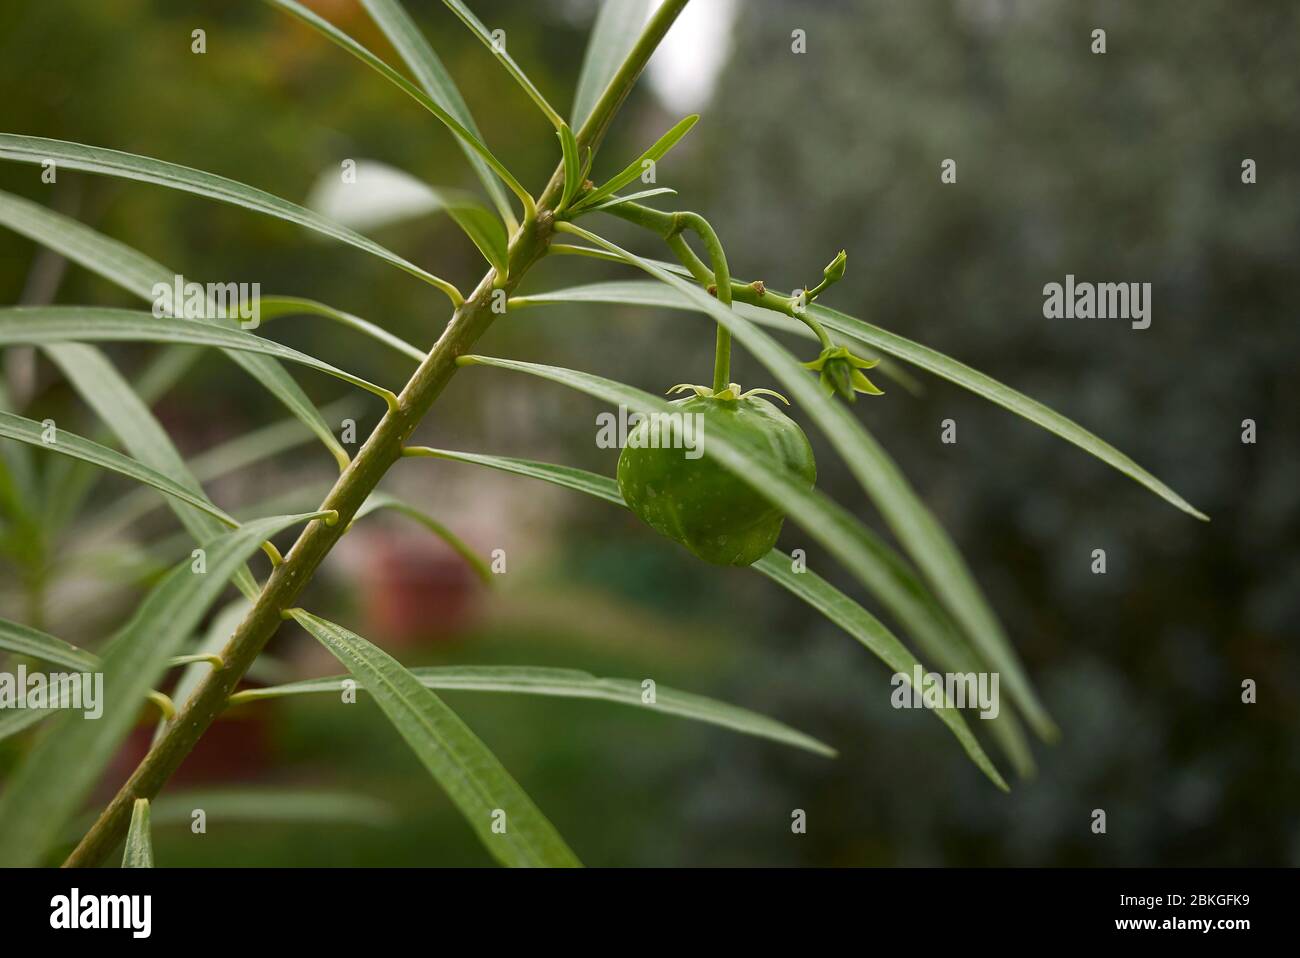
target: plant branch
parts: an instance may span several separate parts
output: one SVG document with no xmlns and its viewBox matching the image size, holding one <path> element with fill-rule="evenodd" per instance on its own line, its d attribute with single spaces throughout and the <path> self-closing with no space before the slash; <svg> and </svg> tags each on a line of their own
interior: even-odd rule
<svg viewBox="0 0 1300 958">
<path fill-rule="evenodd" d="M 403 446 L 457 370 L 456 359 L 466 353 L 495 320 L 494 291 L 499 288 L 510 294 L 526 273 L 546 252 L 554 229 L 553 211 L 563 191 L 564 169 L 559 166 L 538 203 L 538 216 L 529 218 L 515 231 L 510 244 L 509 278 L 502 282 L 492 269 L 454 313 L 443 334 L 327 496 L 320 509 L 338 513 L 332 525 L 320 520 L 310 523 L 268 579 L 256 601 L 220 655 L 223 663 L 205 678 L 65 862 L 65 867 L 92 866 L 101 862 L 125 836 L 136 798 L 154 798 L 219 714 L 242 679 L 326 556 L 343 536 L 355 514 L 392 465 L 400 459 Z M 595 149 L 660 41 L 689 0 L 667 0 L 655 14 L 578 135 L 579 148 Z"/>
<path fill-rule="evenodd" d="M 834 345 L 823 326 L 802 308 L 797 299 L 768 292 L 762 283 L 743 283 L 728 279 L 725 296 L 722 291 L 723 284 L 719 283 L 680 236 L 681 217 L 694 217 L 689 228 L 698 233 L 701 224 L 709 233 L 713 233 L 706 221 L 694 214 L 666 213 L 631 201 L 601 210 L 652 232 L 666 240 L 669 247 L 695 279 L 703 285 L 718 285 L 718 298 L 723 303 L 739 302 L 779 312 L 803 323 L 813 331 L 824 349 Z M 562 244 L 556 247 L 557 251 L 573 255 L 583 255 L 623 264 L 619 258 L 604 251 Z M 712 239 L 725 270 L 725 257 L 722 252 L 715 234 Z M 700 233 L 706 244 L 711 242 Z"/>
</svg>

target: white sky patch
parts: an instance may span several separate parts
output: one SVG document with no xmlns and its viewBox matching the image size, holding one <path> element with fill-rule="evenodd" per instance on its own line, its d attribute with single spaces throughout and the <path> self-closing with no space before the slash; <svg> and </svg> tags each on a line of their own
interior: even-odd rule
<svg viewBox="0 0 1300 958">
<path fill-rule="evenodd" d="M 648 81 L 661 102 L 670 110 L 677 113 L 697 112 L 708 104 L 731 49 L 732 32 L 737 6 L 736 0 L 697 0 L 687 6 L 651 60 L 647 72 Z"/>
</svg>

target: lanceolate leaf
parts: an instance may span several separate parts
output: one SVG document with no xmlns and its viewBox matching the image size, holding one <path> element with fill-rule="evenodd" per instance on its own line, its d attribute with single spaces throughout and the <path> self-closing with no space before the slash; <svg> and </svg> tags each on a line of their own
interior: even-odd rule
<svg viewBox="0 0 1300 958">
<path fill-rule="evenodd" d="M 666 155 L 691 129 L 699 120 L 699 115 L 692 115 L 683 119 L 665 134 L 654 145 L 620 173 L 587 195 L 574 208 L 573 213 L 588 211 L 605 199 L 643 175 L 647 162 L 656 163 Z"/>
<path fill-rule="evenodd" d="M 586 209 L 591 212 L 606 210 L 624 203 L 633 202 L 664 195 L 676 195 L 677 191 L 669 188 L 657 188 L 623 196 L 613 195 Z"/>
<path fill-rule="evenodd" d="M 457 191 L 441 190 L 434 192 L 443 208 L 473 242 L 488 262 L 497 272 L 498 280 L 503 281 L 509 276 L 508 240 L 503 223 L 468 195 Z"/>
<path fill-rule="evenodd" d="M 497 58 L 521 87 L 537 105 L 552 124 L 558 129 L 563 125 L 563 120 L 508 53 L 505 38 L 496 36 L 485 26 L 461 0 L 445 0 L 443 1 Z"/>
<path fill-rule="evenodd" d="M 263 322 L 291 315 L 312 315 L 327 318 L 363 333 L 418 363 L 423 361 L 425 353 L 416 346 L 375 324 L 349 313 L 312 300 L 294 297 L 262 297 L 260 315 Z"/>
<path fill-rule="evenodd" d="M 916 659 L 882 623 L 846 595 L 809 570 L 794 573 L 792 557 L 774 550 L 755 564 L 754 568 L 775 581 L 813 607 L 853 637 L 912 685 L 914 672 L 919 665 Z M 1004 780 L 988 758 L 959 712 L 951 707 L 933 710 L 955 735 L 968 755 L 985 774 L 1004 791 L 1009 790 Z M 1017 763 L 1024 773 L 1028 749 L 1020 742 L 1024 754 Z M 1009 713 L 1001 712 L 998 719 Z"/>
<path fill-rule="evenodd" d="M 36 865 L 85 798 L 131 728 L 149 690 L 238 568 L 270 537 L 315 515 L 276 516 L 251 522 L 206 544 L 206 573 L 196 575 L 188 558 L 167 575 L 147 596 L 132 618 L 110 643 L 103 659 L 103 716 L 89 721 L 80 713 L 63 711 L 12 773 L 0 798 L 0 867 Z"/>
<path fill-rule="evenodd" d="M 891 458 L 844 405 L 828 397 L 794 358 L 767 334 L 699 288 L 573 224 L 564 223 L 564 229 L 621 256 L 661 282 L 685 294 L 696 308 L 711 316 L 770 371 L 795 402 L 808 412 L 880 511 L 885 520 L 941 600 L 981 653 L 989 669 L 999 672 L 1004 687 L 1038 733 L 1047 740 L 1055 738 L 1058 731 L 1037 696 L 1006 635 L 950 537 L 925 506 Z"/>
<path fill-rule="evenodd" d="M 539 306 L 575 303 L 601 303 L 651 306 L 676 309 L 699 314 L 684 297 L 660 283 L 644 281 L 611 281 L 511 297 L 509 303 L 510 310 Z M 756 324 L 815 342 L 816 336 L 808 326 L 775 311 L 733 303 L 733 307 Z M 859 347 L 865 358 L 880 360 L 879 371 L 916 396 L 925 392 L 920 382 L 893 359 L 876 355 Z M 606 251 L 573 245 L 556 243 L 551 245 L 551 252 L 566 255 L 579 255 L 628 265 L 625 260 Z M 593 208 L 592 212 L 646 197 L 660 190 L 608 200 Z M 655 260 L 648 260 L 661 268 L 688 277 L 690 273 L 679 265 Z M 857 338 L 841 334 L 838 338 L 832 337 L 837 345 L 861 342 Z"/>
<path fill-rule="evenodd" d="M 580 129 L 590 116 L 599 100 L 646 24 L 651 9 L 651 0 L 606 0 L 601 3 L 587 48 L 577 87 L 572 117 L 572 128 Z"/>
<path fill-rule="evenodd" d="M 397 0 L 361 0 L 362 4 L 410 69 L 423 91 L 481 142 L 482 137 L 459 90 L 425 37 Z M 493 170 L 466 141 L 458 138 L 457 142 L 467 157 L 506 225 L 512 229 L 515 222 L 509 198 Z"/>
<path fill-rule="evenodd" d="M 17 440 L 38 448 L 84 461 L 143 483 L 156 489 L 218 519 L 228 527 L 239 524 L 233 518 L 207 500 L 164 474 L 120 453 L 57 427 L 52 427 L 53 441 L 46 441 L 51 434 L 41 423 L 8 413 L 0 413 L 0 437 Z"/>
<path fill-rule="evenodd" d="M 187 460 L 186 465 L 193 477 L 201 483 L 209 482 L 307 443 L 311 437 L 298 420 L 289 418 L 259 428 L 218 444 Z M 101 511 L 81 530 L 81 537 L 88 541 L 93 541 L 121 531 L 157 506 L 158 500 L 149 489 L 137 489 Z M 323 414 L 343 418 L 356 413 L 356 403 L 346 399 L 324 408 Z M 274 510 L 281 513 L 288 510 Z"/>
<path fill-rule="evenodd" d="M 128 833 L 126 838 L 122 868 L 153 868 L 154 864 L 150 828 L 150 801 L 142 798 L 134 802 Z"/>
<path fill-rule="evenodd" d="M 1132 459 L 1065 416 L 982 373 L 935 350 L 878 327 L 819 304 L 812 304 L 809 312 L 829 329 L 855 338 L 881 351 L 906 361 L 965 388 L 1036 424 L 1084 450 L 1136 481 L 1177 508 L 1203 521 L 1210 519 Z"/>
<path fill-rule="evenodd" d="M 1163 482 L 1114 447 L 1060 413 L 977 370 L 927 346 L 815 302 L 808 312 L 831 331 L 939 376 L 997 404 L 1081 448 L 1131 478 L 1181 510 L 1202 520 L 1208 518 Z M 620 282 L 596 284 L 524 297 L 524 305 L 565 302 L 597 302 L 657 306 L 670 309 L 697 310 L 693 301 L 676 290 L 655 282 Z M 782 314 L 751 305 L 736 303 L 733 309 L 747 319 L 766 326 L 807 328 Z"/>
<path fill-rule="evenodd" d="M 457 535 L 426 512 L 388 493 L 376 492 L 370 495 L 355 514 L 353 522 L 383 508 L 395 511 L 417 522 L 445 542 L 473 569 L 483 583 L 490 586 L 494 584 L 494 577 L 486 561 Z"/>
<path fill-rule="evenodd" d="M 535 206 L 531 195 L 481 141 L 477 136 L 438 103 L 399 73 L 345 33 L 316 14 L 293 0 L 265 0 L 305 23 L 379 73 L 431 112 L 464 143 L 476 152 L 522 202 L 526 213 L 531 212 Z"/>
<path fill-rule="evenodd" d="M 440 690 L 515 693 L 568 698 L 603 700 L 692 719 L 793 746 L 828 757 L 836 755 L 830 747 L 779 722 L 741 708 L 700 696 L 657 685 L 654 704 L 645 704 L 641 682 L 633 679 L 600 678 L 578 670 L 520 666 L 455 666 L 416 668 L 409 670 L 426 688 Z M 280 686 L 247 690 L 232 697 L 232 704 L 294 695 L 340 691 L 345 676 L 302 681 Z"/>
<path fill-rule="evenodd" d="M 911 676 L 917 661 L 891 632 L 851 599 L 809 571 L 793 574 L 791 557 L 774 550 L 753 567 L 768 576 L 840 626 L 896 672 Z M 590 495 L 620 506 L 626 505 L 613 479 L 575 468 L 513 458 L 439 450 L 423 450 L 433 457 L 475 464 L 537 479 Z M 935 709 L 936 714 L 950 728 L 974 763 L 998 786 L 1005 789 L 1006 784 L 978 743 L 959 712 L 953 709 Z M 240 694 L 255 698 L 261 690 Z"/>
<path fill-rule="evenodd" d="M 170 288 L 175 280 L 175 273 L 145 255 L 66 216 L 22 198 L 0 191 L 0 223 L 57 252 L 141 298 L 151 302 L 154 298 L 154 287 L 160 283 Z M 229 349 L 226 354 L 261 383 L 320 438 L 342 467 L 347 464 L 348 455 L 297 383 L 271 358 Z M 148 403 L 194 360 L 193 351 L 172 346 L 177 352 L 163 356 L 150 368 L 151 378 L 137 383 L 137 393 Z M 264 319 L 267 301 L 264 297 L 262 309 Z M 235 319 L 226 319 L 225 324 L 234 325 Z M 169 365 L 167 359 L 176 359 L 180 362 Z"/>
<path fill-rule="evenodd" d="M 76 143 L 37 137 L 0 133 L 0 158 L 38 164 L 52 159 L 62 168 L 118 177 L 169 187 L 259 212 L 290 222 L 338 240 L 372 254 L 442 290 L 458 306 L 462 299 L 455 287 L 358 233 L 333 223 L 302 207 L 261 190 L 214 174 L 143 156 Z"/>
<path fill-rule="evenodd" d="M 102 353 L 89 346 L 77 342 L 44 346 L 46 352 L 104 424 L 116 434 L 131 455 L 143 465 L 166 476 L 198 498 L 211 503 L 200 483 L 190 472 L 166 432 L 147 407 Z M 217 518 L 208 510 L 199 510 L 179 500 L 169 498 L 167 502 L 185 528 L 198 543 L 223 533 L 228 522 Z M 247 570 L 239 570 L 236 579 L 238 586 L 247 595 L 256 595 L 255 580 Z"/>
<path fill-rule="evenodd" d="M 15 622 L 0 619 L 0 650 L 34 658 L 79 671 L 92 671 L 98 663 L 98 657 L 62 640 Z"/>
<path fill-rule="evenodd" d="M 511 866 L 577 866 L 581 864 L 549 822 L 489 750 L 453 711 L 396 660 L 360 637 L 339 626 L 301 610 L 292 610 L 293 618 L 328 649 L 374 697 L 378 705 L 466 819 L 490 853 L 501 863 Z"/>
<path fill-rule="evenodd" d="M 392 824 L 395 819 L 393 807 L 381 800 L 362 794 L 346 792 L 259 786 L 170 791 L 150 801 L 150 824 L 153 829 L 192 825 L 194 809 L 204 809 L 208 825 L 239 823 L 273 825 L 356 825 L 374 827 Z M 91 815 L 73 820 L 65 833 L 69 841 L 74 841 L 94 825 L 95 817 Z"/>
<path fill-rule="evenodd" d="M 437 449 L 423 449 L 419 452 L 431 457 L 479 465 L 548 482 L 623 506 L 625 503 L 614 480 L 582 469 L 530 460 Z"/>
<path fill-rule="evenodd" d="M 16 735 L 43 720 L 57 714 L 57 709 L 52 706 L 48 708 L 0 709 L 0 741 Z M 66 696 L 66 692 L 59 695 L 61 702 Z"/>
<path fill-rule="evenodd" d="M 133 341 L 179 343 L 196 346 L 213 346 L 266 355 L 321 371 L 380 396 L 392 406 L 397 398 L 389 391 L 306 354 L 244 331 L 204 320 L 154 316 L 149 312 L 86 306 L 51 306 L 23 308 L 0 308 L 0 344 L 41 344 L 73 342 Z"/>
<path fill-rule="evenodd" d="M 566 210 L 581 187 L 583 176 L 576 139 L 571 128 L 566 123 L 557 133 L 562 146 L 565 183 L 559 210 Z"/>
</svg>

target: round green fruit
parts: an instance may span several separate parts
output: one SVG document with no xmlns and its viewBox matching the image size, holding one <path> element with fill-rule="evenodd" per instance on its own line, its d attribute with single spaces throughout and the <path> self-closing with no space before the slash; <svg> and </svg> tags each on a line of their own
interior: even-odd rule
<svg viewBox="0 0 1300 958">
<path fill-rule="evenodd" d="M 749 448 L 812 487 L 816 479 L 816 464 L 810 443 L 798 425 L 767 400 L 751 395 L 730 398 L 740 391 L 737 386 L 718 397 L 699 395 L 673 402 L 674 413 L 700 417 L 693 420 L 695 431 L 684 432 L 689 441 L 667 442 L 661 419 L 657 444 L 651 419 L 644 418 L 630 431 L 618 463 L 617 480 L 623 498 L 635 514 L 661 534 L 681 544 L 702 560 L 717 565 L 749 566 L 774 547 L 786 515 L 708 454 L 710 434 L 743 440 Z M 701 456 L 682 446 L 703 450 Z"/>
</svg>

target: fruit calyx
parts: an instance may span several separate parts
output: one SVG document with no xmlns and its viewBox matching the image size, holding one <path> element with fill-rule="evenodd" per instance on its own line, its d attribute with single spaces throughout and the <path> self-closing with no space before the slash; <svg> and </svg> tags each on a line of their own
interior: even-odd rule
<svg viewBox="0 0 1300 958">
<path fill-rule="evenodd" d="M 684 392 L 693 392 L 700 398 L 728 401 L 745 400 L 756 396 L 767 395 L 774 396 L 786 405 L 790 405 L 789 400 L 781 394 L 773 390 L 764 388 L 758 388 L 742 391 L 741 385 L 736 383 L 730 383 L 725 389 L 715 392 L 712 388 L 700 385 L 686 384 L 678 384 L 667 391 L 668 396 Z"/>
<path fill-rule="evenodd" d="M 879 360 L 869 360 L 853 355 L 846 346 L 825 348 L 816 361 L 800 364 L 806 369 L 818 372 L 821 384 L 830 395 L 838 395 L 848 401 L 854 401 L 858 392 L 870 395 L 883 395 L 883 391 L 873 384 L 860 370 L 873 368 L 879 364 Z"/>
</svg>

